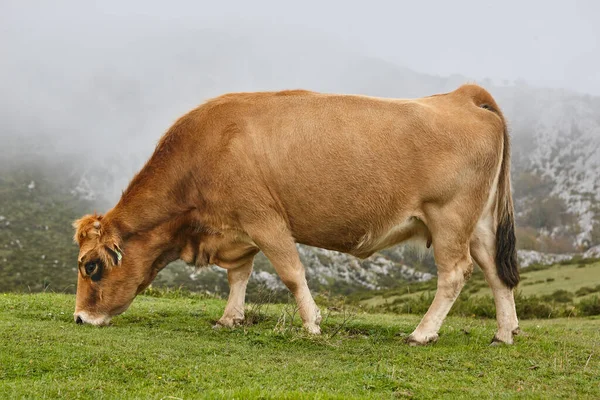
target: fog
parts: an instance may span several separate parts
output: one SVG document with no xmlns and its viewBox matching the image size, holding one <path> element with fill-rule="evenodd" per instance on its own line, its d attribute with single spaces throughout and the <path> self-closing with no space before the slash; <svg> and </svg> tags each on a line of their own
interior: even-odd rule
<svg viewBox="0 0 600 400">
<path fill-rule="evenodd" d="M 84 153 L 91 164 L 117 168 L 116 194 L 150 153 L 158 138 L 178 116 L 208 98 L 230 91 L 296 88 L 410 98 L 453 88 L 469 79 L 505 87 L 517 81 L 543 87 L 561 88 L 600 96 L 599 2 L 592 1 L 532 2 L 510 1 L 488 3 L 480 1 L 424 2 L 385 1 L 353 2 L 340 1 L 262 2 L 199 2 L 107 1 L 97 2 L 65 1 L 3 1 L 0 6 L 0 132 L 5 158 L 17 154 L 50 154 L 62 158 Z"/>
</svg>

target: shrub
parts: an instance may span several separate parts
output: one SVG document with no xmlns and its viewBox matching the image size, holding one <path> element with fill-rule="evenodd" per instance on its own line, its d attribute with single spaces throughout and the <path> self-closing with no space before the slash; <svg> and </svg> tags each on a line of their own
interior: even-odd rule
<svg viewBox="0 0 600 400">
<path fill-rule="evenodd" d="M 495 318 L 495 308 L 493 299 L 489 296 L 469 296 L 466 294 L 459 296 L 454 305 L 451 314 L 461 316 L 471 316 L 485 318 Z"/>
<path fill-rule="evenodd" d="M 570 253 L 576 250 L 573 245 L 573 240 L 571 236 L 567 234 L 563 234 L 555 237 L 543 236 L 539 237 L 539 251 L 546 252 L 563 254 L 564 253 Z"/>
<path fill-rule="evenodd" d="M 517 246 L 519 249 L 530 250 L 539 250 L 539 244 L 537 240 L 538 232 L 536 229 L 529 227 L 516 227 L 515 232 L 517 242 Z"/>
<path fill-rule="evenodd" d="M 406 298 L 399 298 L 395 300 L 389 310 L 399 313 L 418 314 L 424 314 L 428 310 L 429 306 L 433 300 L 434 295 L 428 292 L 424 292 L 418 296 L 414 296 Z"/>
<path fill-rule="evenodd" d="M 552 301 L 562 303 L 567 303 L 572 302 L 572 301 L 574 297 L 573 293 L 561 289 L 556 291 L 549 295 L 542 296 L 542 300 L 551 302 Z"/>
<path fill-rule="evenodd" d="M 519 297 L 518 302 L 516 298 L 516 303 L 517 315 L 522 319 L 526 319 L 543 318 L 543 319 L 560 316 L 554 313 L 554 308 L 549 304 L 543 301 L 536 296 L 526 297 Z"/>
<path fill-rule="evenodd" d="M 544 199 L 533 207 L 524 215 L 523 222 L 528 226 L 538 229 L 545 228 L 549 230 L 555 227 L 568 225 L 572 218 L 568 211 L 565 201 L 557 196 L 551 196 Z"/>
<path fill-rule="evenodd" d="M 591 287 L 582 287 L 578 289 L 575 293 L 575 294 L 577 297 L 581 297 L 592 293 L 599 292 L 600 292 L 600 285 L 597 285 L 597 286 L 593 288 Z"/>
<path fill-rule="evenodd" d="M 596 303 L 587 302 L 582 307 L 576 307 L 572 302 L 574 294 L 563 290 L 559 290 L 551 294 L 543 297 L 533 296 L 524 297 L 518 292 L 515 299 L 518 316 L 522 319 L 543 319 L 565 317 L 575 314 L 588 315 L 594 315 Z M 456 301 L 450 312 L 450 315 L 468 317 L 495 318 L 495 306 L 492 296 L 470 296 L 468 292 L 463 292 Z M 384 311 L 405 314 L 403 313 L 422 315 L 427 311 L 434 297 L 433 292 L 424 292 L 417 296 L 397 298 L 391 303 L 381 305 L 377 308 Z"/>
<path fill-rule="evenodd" d="M 532 196 L 530 197 L 545 198 L 550 194 L 553 186 L 550 179 L 531 172 L 520 172 L 519 174 L 515 174 L 513 181 L 514 196 L 518 198 Z"/>
<path fill-rule="evenodd" d="M 579 303 L 577 307 L 579 312 L 579 315 L 584 316 L 593 316 L 600 315 L 600 297 L 596 296 L 591 297 L 593 298 L 586 299 L 582 299 Z"/>
<path fill-rule="evenodd" d="M 595 244 L 599 244 L 600 242 L 600 223 L 599 221 L 595 221 L 593 224 L 593 228 L 591 232 L 591 242 Z"/>
<path fill-rule="evenodd" d="M 600 259 L 598 258 L 584 258 L 579 255 L 575 255 L 570 259 L 564 260 L 558 263 L 561 265 L 570 265 L 579 264 L 578 267 L 579 268 L 586 265 L 595 263 L 600 261 Z"/>
</svg>

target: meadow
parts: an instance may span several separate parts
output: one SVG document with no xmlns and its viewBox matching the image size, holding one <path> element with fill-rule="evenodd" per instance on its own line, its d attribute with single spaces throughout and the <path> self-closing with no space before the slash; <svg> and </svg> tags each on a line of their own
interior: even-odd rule
<svg viewBox="0 0 600 400">
<path fill-rule="evenodd" d="M 62 294 L 0 294 L 0 398 L 141 398 L 164 399 L 213 398 L 344 398 L 600 398 L 600 317 L 522 320 L 524 334 L 517 337 L 514 346 L 489 346 L 495 327 L 494 319 L 470 317 L 448 317 L 436 344 L 424 347 L 409 347 L 404 340 L 420 320 L 418 315 L 403 315 L 365 312 L 361 307 L 323 305 L 323 334 L 314 338 L 301 331 L 296 309 L 290 304 L 249 304 L 247 312 L 248 324 L 234 329 L 214 330 L 212 326 L 223 310 L 225 301 L 198 294 L 150 292 L 138 297 L 126 314 L 115 318 L 109 327 L 78 326 L 73 321 L 74 296 Z"/>
<path fill-rule="evenodd" d="M 543 319 L 561 317 L 590 316 L 600 315 L 600 259 L 575 259 L 553 265 L 535 265 L 521 269 L 521 282 L 516 289 L 517 312 L 521 319 L 539 318 Z M 395 288 L 378 291 L 365 291 L 353 293 L 349 297 L 349 302 L 372 312 L 423 314 L 427 310 L 435 294 L 436 284 L 435 280 L 418 283 L 401 283 Z M 451 315 L 495 318 L 495 310 L 491 291 L 478 267 L 465 287 L 451 311 Z"/>
</svg>

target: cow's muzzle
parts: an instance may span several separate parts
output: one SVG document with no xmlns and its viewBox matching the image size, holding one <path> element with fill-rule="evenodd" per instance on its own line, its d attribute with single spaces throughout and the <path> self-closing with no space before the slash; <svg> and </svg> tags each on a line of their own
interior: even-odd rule
<svg viewBox="0 0 600 400">
<path fill-rule="evenodd" d="M 97 326 L 105 326 L 110 323 L 111 317 L 109 316 L 93 316 L 83 311 L 74 314 L 74 321 L 78 324 L 89 324 Z"/>
</svg>

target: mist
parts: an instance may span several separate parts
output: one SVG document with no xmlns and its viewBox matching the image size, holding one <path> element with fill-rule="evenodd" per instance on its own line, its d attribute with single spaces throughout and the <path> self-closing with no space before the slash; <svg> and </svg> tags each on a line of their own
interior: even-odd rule
<svg viewBox="0 0 600 400">
<path fill-rule="evenodd" d="M 114 200 L 151 152 L 157 140 L 177 117 L 209 98 L 231 91 L 273 90 L 294 88 L 395 97 L 416 97 L 453 89 L 468 80 L 501 87 L 524 83 L 600 95 L 599 27 L 591 19 L 600 13 L 600 6 L 593 1 L 550 4 L 543 2 L 507 2 L 495 5 L 464 1 L 448 3 L 428 2 L 304 2 L 294 5 L 274 1 L 213 3 L 209 2 L 123 2 L 109 1 L 95 4 L 74 1 L 44 2 L 4 1 L 0 7 L 2 34 L 0 38 L 0 134 L 6 159 L 48 156 L 77 159 L 84 168 L 99 167 L 111 171 L 108 198 Z"/>
<path fill-rule="evenodd" d="M 478 83 L 490 91 L 506 118 L 511 140 L 511 175 L 518 263 L 534 273 L 519 289 L 519 302 L 533 310 L 529 318 L 569 317 L 598 314 L 598 300 L 586 304 L 581 298 L 600 291 L 600 146 L 600 2 L 594 1 L 408 1 L 225 1 L 146 1 L 4 0 L 0 2 L 0 291 L 75 293 L 78 276 L 78 246 L 73 241 L 73 221 L 93 212 L 106 213 L 149 157 L 160 137 L 180 116 L 209 99 L 230 92 L 296 89 L 399 98 L 414 98 L 452 91 L 466 83 Z M 385 303 L 379 311 L 397 313 L 425 309 L 435 287 L 436 264 L 432 253 L 422 256 L 398 246 L 383 249 L 364 261 L 345 254 L 298 244 L 298 250 L 311 290 L 332 299 L 370 290 Z M 152 285 L 226 296 L 229 290 L 227 274 L 217 267 L 197 270 L 178 260 L 160 273 Z M 247 296 L 260 305 L 267 301 L 286 302 L 290 295 L 265 255 L 258 253 Z M 483 275 L 474 273 L 474 285 L 461 295 L 461 310 L 466 316 L 491 317 L 491 299 L 477 291 L 485 286 Z M 42 296 L 24 316 L 48 324 L 60 308 L 47 308 L 61 299 Z M 27 360 L 10 364 L 28 376 L 38 367 Z M 12 297 L 4 297 L 4 316 L 21 312 Z M 405 290 L 417 296 L 401 300 Z M 67 332 L 60 321 L 60 339 Z M 421 282 L 414 292 L 410 282 Z M 65 387 L 82 389 L 68 381 Z"/>
</svg>

